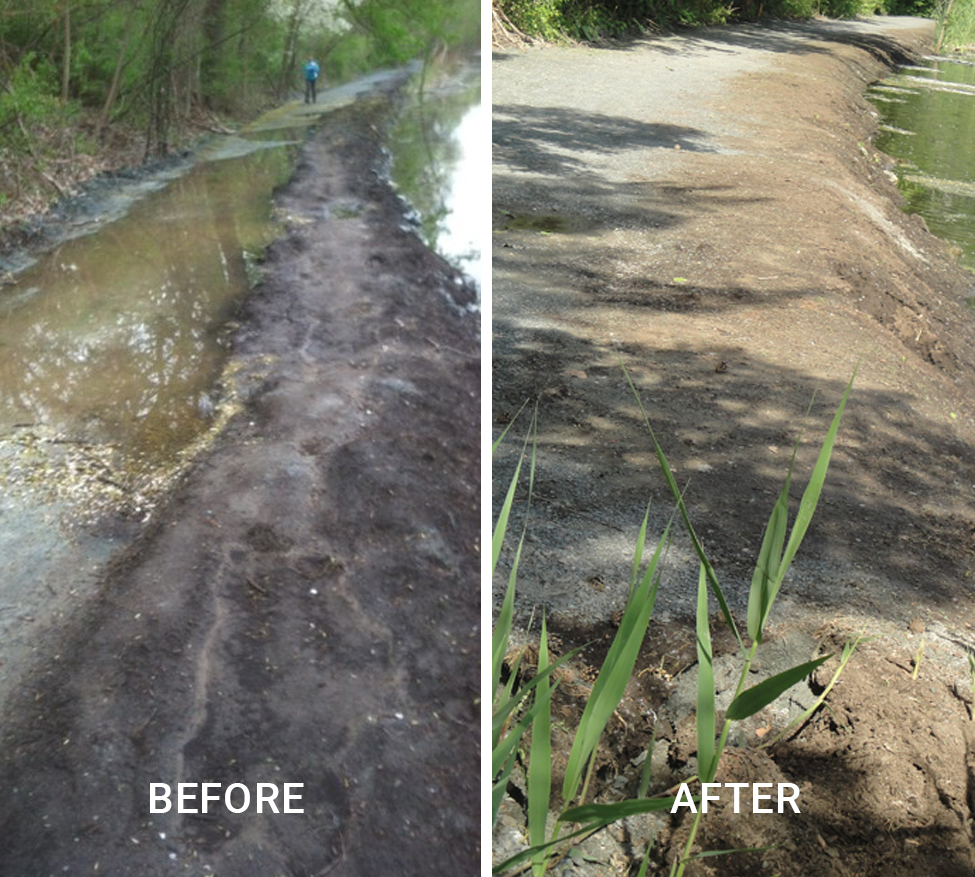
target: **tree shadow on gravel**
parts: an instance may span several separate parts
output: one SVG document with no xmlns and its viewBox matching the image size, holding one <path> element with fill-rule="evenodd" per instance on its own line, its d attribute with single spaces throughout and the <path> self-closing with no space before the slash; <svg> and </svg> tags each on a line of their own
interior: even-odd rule
<svg viewBox="0 0 975 877">
<path fill-rule="evenodd" d="M 690 187 L 671 182 L 634 180 L 617 182 L 600 173 L 581 170 L 555 179 L 540 176 L 522 180 L 507 174 L 495 175 L 496 192 L 505 192 L 495 199 L 493 224 L 497 246 L 515 251 L 532 251 L 532 261 L 544 259 L 560 270 L 569 264 L 581 266 L 580 276 L 591 276 L 594 282 L 609 281 L 609 272 L 600 268 L 610 258 L 625 260 L 631 257 L 637 265 L 641 256 L 616 246 L 610 249 L 596 241 L 582 239 L 577 234 L 603 229 L 634 229 L 646 231 L 674 228 L 702 214 L 717 214 L 768 202 L 771 198 L 742 196 L 734 186 L 723 183 Z M 548 235 L 544 249 L 533 246 L 536 241 L 506 237 L 505 232 L 513 231 L 540 231 Z M 697 249 L 707 249 L 708 241 L 697 239 L 693 243 Z M 537 225 L 547 216 L 552 220 L 548 228 Z M 649 236 L 644 239 L 648 246 L 653 243 Z M 501 260 L 511 253 L 495 256 Z"/>
<path fill-rule="evenodd" d="M 496 105 L 493 110 L 492 137 L 496 162 L 501 161 L 515 171 L 554 174 L 587 170 L 591 167 L 590 154 L 613 154 L 625 149 L 640 150 L 675 147 L 695 152 L 718 152 L 708 135 L 696 128 L 670 124 L 651 124 L 627 118 L 558 107 L 541 108 L 524 105 Z"/>
<path fill-rule="evenodd" d="M 540 399 L 537 490 L 542 499 L 532 513 L 545 565 L 562 554 L 569 590 L 593 576 L 627 582 L 631 557 L 619 551 L 612 568 L 598 568 L 606 556 L 601 540 L 617 540 L 621 531 L 635 536 L 647 498 L 654 497 L 653 532 L 661 533 L 673 506 L 651 453 L 651 443 L 620 366 L 628 369 L 680 484 L 689 485 L 685 499 L 720 578 L 736 602 L 744 602 L 763 529 L 787 471 L 792 446 L 804 427 L 797 458 L 795 495 L 801 490 L 845 385 L 845 378 L 830 380 L 775 365 L 730 343 L 699 350 L 681 343 L 665 349 L 647 344 L 598 342 L 563 329 L 524 329 L 497 318 L 494 327 L 494 421 L 499 428 L 528 400 Z M 797 562 L 802 577 L 801 594 L 790 595 L 827 613 L 851 611 L 902 623 L 922 606 L 951 609 L 971 591 L 963 584 L 973 564 L 975 517 L 968 500 L 974 481 L 971 448 L 955 437 L 949 424 L 922 419 L 903 394 L 854 385 L 818 511 Z M 497 455 L 494 477 L 498 492 L 509 480 L 515 456 L 510 452 Z M 522 560 L 526 580 L 532 580 L 532 551 Z M 533 602 L 550 603 L 540 588 Z M 733 320 L 731 301 L 721 319 Z M 681 574 L 692 580 L 696 565 Z M 539 570 L 538 581 L 553 581 Z M 583 568 L 570 569 L 574 558 Z"/>
<path fill-rule="evenodd" d="M 680 42 L 670 44 L 666 38 L 659 38 L 607 41 L 598 45 L 601 50 L 631 51 L 651 43 L 655 52 L 672 55 L 723 53 L 734 54 L 742 50 L 753 50 L 783 54 L 830 54 L 830 48 L 820 43 L 834 43 L 853 46 L 865 50 L 877 60 L 890 67 L 912 63 L 912 56 L 885 34 L 865 32 L 863 23 L 832 20 L 821 21 L 738 24 L 679 31 Z M 496 53 L 495 60 L 504 60 L 505 53 Z"/>
</svg>

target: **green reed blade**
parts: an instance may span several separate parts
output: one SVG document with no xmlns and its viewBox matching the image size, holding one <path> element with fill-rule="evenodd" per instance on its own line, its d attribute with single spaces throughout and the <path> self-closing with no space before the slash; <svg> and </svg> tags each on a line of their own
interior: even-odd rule
<svg viewBox="0 0 975 877">
<path fill-rule="evenodd" d="M 562 656 L 543 670 L 537 673 L 526 683 L 519 687 L 516 691 L 511 691 L 514 684 L 514 669 L 503 694 L 498 698 L 492 716 L 492 732 L 494 736 L 493 745 L 497 746 L 509 718 L 513 714 L 532 691 L 540 684 L 544 683 L 552 677 L 555 671 L 572 659 L 584 647 L 579 647 Z M 558 682 L 556 682 L 550 691 L 550 696 Z"/>
<path fill-rule="evenodd" d="M 527 778 L 528 814 L 528 832 L 530 845 L 538 845 L 545 841 L 546 822 L 550 803 L 552 777 L 551 726 L 551 708 L 540 710 L 532 725 L 530 757 Z M 537 668 L 541 674 L 549 667 L 546 620 L 543 614 Z M 535 693 L 536 703 L 540 700 L 548 701 L 550 697 L 548 677 L 536 685 Z M 532 861 L 532 871 L 539 877 L 544 873 L 548 856 L 540 852 Z"/>
<path fill-rule="evenodd" d="M 770 596 L 779 567 L 788 527 L 788 504 L 790 480 L 787 476 L 786 483 L 775 504 L 766 529 L 753 576 L 748 604 L 747 627 L 750 638 L 760 643 L 762 634 L 761 626 L 771 602 Z"/>
<path fill-rule="evenodd" d="M 709 625 L 708 592 L 705 570 L 702 563 L 699 578 L 696 626 L 697 632 L 698 680 L 696 721 L 698 745 L 698 772 L 703 782 L 711 782 L 717 767 L 715 756 L 716 718 L 712 649 Z"/>
<path fill-rule="evenodd" d="M 610 804 L 592 803 L 568 809 L 561 816 L 562 822 L 586 824 L 591 828 L 603 826 L 624 818 L 645 813 L 671 809 L 676 799 L 673 795 L 665 798 L 650 798 L 630 799 Z M 691 799 L 700 802 L 700 797 Z"/>
<path fill-rule="evenodd" d="M 532 448 L 529 493 L 529 503 L 530 505 L 531 489 L 534 480 L 536 443 L 537 435 L 537 406 L 532 417 L 529 429 L 524 441 L 522 450 L 512 478 L 493 533 L 492 544 L 492 571 L 497 567 L 501 550 L 507 529 L 509 517 L 526 452 L 530 441 Z"/>
<path fill-rule="evenodd" d="M 774 577 L 768 586 L 763 602 L 756 627 L 759 639 L 764 629 L 773 604 L 783 580 L 808 529 L 817 506 L 828 469 L 840 422 L 854 382 L 859 365 L 858 363 L 844 392 L 821 449 L 808 484 L 803 494 L 797 514 L 785 550 Z M 751 633 L 752 624 L 750 619 L 749 628 Z"/>
<path fill-rule="evenodd" d="M 733 700 L 726 713 L 726 720 L 731 721 L 738 721 L 754 714 L 773 701 L 792 686 L 800 682 L 833 655 L 829 654 L 789 669 L 773 676 L 742 692 Z"/>
<path fill-rule="evenodd" d="M 704 551 L 703 546 L 691 522 L 682 494 L 679 489 L 668 462 L 652 428 L 648 415 L 626 368 L 622 366 L 627 381 L 636 400 L 645 424 L 653 443 L 661 471 L 670 490 L 675 499 L 683 521 L 696 553 L 706 572 L 708 583 L 719 605 L 723 618 L 735 637 L 743 654 L 747 652 L 736 623 L 718 582 L 716 574 Z"/>
<path fill-rule="evenodd" d="M 565 834 L 539 845 L 533 846 L 510 857 L 492 868 L 492 874 L 501 874 L 525 862 L 540 851 L 548 850 L 558 844 L 563 844 L 572 839 L 593 833 L 594 829 L 588 825 L 569 834 Z"/>
<path fill-rule="evenodd" d="M 639 576 L 639 568 L 642 563 L 642 560 L 649 520 L 650 508 L 649 502 L 647 508 L 639 533 L 632 566 L 631 575 L 627 598 L 627 602 L 631 601 Z"/>
<path fill-rule="evenodd" d="M 669 538 L 669 525 L 658 543 L 640 584 L 627 604 L 622 620 L 589 697 L 575 737 L 566 768 L 563 789 L 563 799 L 568 802 L 575 796 L 586 764 L 596 747 L 602 732 L 620 703 L 631 675 L 651 617 L 659 583 L 656 571 L 663 547 Z"/>
</svg>

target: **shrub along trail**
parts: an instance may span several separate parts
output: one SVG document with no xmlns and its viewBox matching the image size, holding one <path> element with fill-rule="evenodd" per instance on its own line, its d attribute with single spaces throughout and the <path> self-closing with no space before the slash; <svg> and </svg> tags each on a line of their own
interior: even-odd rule
<svg viewBox="0 0 975 877">
<path fill-rule="evenodd" d="M 704 850 L 781 844 L 769 853 L 704 859 L 686 873 L 810 875 L 972 874 L 972 695 L 966 650 L 975 645 L 972 581 L 975 522 L 975 323 L 964 303 L 973 281 L 918 218 L 904 215 L 884 157 L 870 145 L 877 114 L 862 96 L 866 84 L 932 46 L 934 24 L 914 18 L 724 27 L 618 45 L 498 52 L 494 60 L 493 412 L 496 435 L 528 399 L 539 398 L 539 470 L 518 588 L 522 624 L 542 604 L 565 649 L 596 640 L 557 696 L 556 772 L 560 772 L 591 679 L 627 593 L 633 547 L 649 499 L 652 532 L 662 533 L 674 508 L 620 365 L 632 375 L 734 612 L 742 623 L 754 559 L 801 429 L 794 493 L 803 488 L 845 384 L 860 363 L 819 509 L 772 615 L 773 640 L 756 678 L 809 659 L 819 642 L 832 651 L 861 628 L 879 637 L 861 648 L 827 703 L 795 738 L 766 750 L 756 748 L 797 704 L 811 702 L 809 684 L 743 726 L 717 780 L 797 783 L 802 815 L 709 814 L 697 839 Z M 635 760 L 657 733 L 652 789 L 663 790 L 695 773 L 693 616 L 698 566 L 685 535 L 670 546 L 648 643 L 598 763 L 594 793 L 606 800 L 634 791 L 639 772 Z M 664 818 L 603 832 L 586 844 L 589 873 L 621 873 L 652 839 L 655 864 L 669 861 L 687 834 L 688 820 Z M 516 850 L 522 813 L 512 799 L 495 831 L 497 852 Z M 495 493 L 500 499 L 511 475 L 518 441 L 508 441 L 496 458 Z M 720 643 L 719 689 L 733 686 L 739 666 L 729 637 Z M 818 686 L 828 680 L 836 659 L 815 674 Z"/>
<path fill-rule="evenodd" d="M 455 272 L 402 227 L 402 206 L 382 177 L 381 133 L 389 118 L 389 102 L 374 96 L 329 115 L 303 152 L 293 180 L 277 199 L 289 231 L 268 253 L 265 279 L 247 302 L 234 352 L 245 390 L 244 407 L 142 537 L 105 578 L 99 596 L 42 639 L 27 679 L 4 706 L 0 740 L 0 874 L 224 875 L 270 877 L 281 875 L 474 874 L 478 863 L 478 771 L 479 343 L 476 317 L 465 311 Z M 303 783 L 299 813 L 230 813 L 220 802 L 205 813 L 150 813 L 149 783 L 200 783 Z M 200 811 L 199 794 L 187 808 Z"/>
</svg>

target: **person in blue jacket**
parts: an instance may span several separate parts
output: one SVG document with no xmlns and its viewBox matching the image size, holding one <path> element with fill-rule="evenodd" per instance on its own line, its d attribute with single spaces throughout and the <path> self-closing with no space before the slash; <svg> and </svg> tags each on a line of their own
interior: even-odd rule
<svg viewBox="0 0 975 877">
<path fill-rule="evenodd" d="M 317 103 L 317 81 L 319 74 L 319 64 L 314 60 L 310 58 L 304 66 L 305 92 L 305 103 Z"/>
</svg>

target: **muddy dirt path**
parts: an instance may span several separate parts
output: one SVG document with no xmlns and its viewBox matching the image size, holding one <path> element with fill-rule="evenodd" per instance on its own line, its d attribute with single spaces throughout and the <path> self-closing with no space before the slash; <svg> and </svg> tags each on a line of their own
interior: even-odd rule
<svg viewBox="0 0 975 877">
<path fill-rule="evenodd" d="M 798 499 L 845 384 L 861 363 L 819 511 L 772 616 L 774 647 L 756 680 L 863 630 L 880 637 L 864 647 L 823 710 L 794 739 L 770 750 L 757 745 L 829 677 L 827 673 L 744 726 L 719 779 L 790 781 L 801 785 L 808 806 L 800 819 L 723 814 L 705 821 L 702 849 L 784 845 L 763 857 L 723 857 L 694 864 L 697 874 L 736 874 L 761 868 L 780 874 L 968 874 L 972 872 L 970 687 L 966 650 L 975 645 L 975 608 L 971 589 L 975 524 L 975 325 L 965 304 L 974 284 L 918 218 L 904 215 L 884 157 L 870 145 L 877 114 L 862 97 L 866 84 L 931 46 L 930 21 L 880 19 L 724 28 L 595 49 L 586 47 L 497 52 L 494 60 L 493 413 L 496 436 L 527 399 L 539 399 L 538 471 L 528 541 L 519 569 L 521 624 L 543 605 L 564 650 L 596 639 L 558 704 L 556 773 L 628 588 L 633 547 L 649 499 L 651 532 L 662 533 L 673 508 L 620 365 L 630 370 L 735 614 L 743 620 L 755 556 L 801 426 L 794 495 Z M 698 567 L 687 538 L 679 534 L 668 551 L 651 634 L 600 761 L 595 794 L 605 800 L 636 787 L 639 754 L 658 735 L 653 789 L 663 790 L 695 772 L 693 613 Z M 662 818 L 603 833 L 586 848 L 591 873 L 626 873 L 650 846 L 655 867 L 670 861 L 687 833 L 687 821 Z M 515 795 L 496 830 L 496 854 L 516 850 L 522 819 Z M 495 457 L 495 496 L 502 497 L 519 445 L 512 441 Z M 725 707 L 739 666 L 728 641 L 722 643 Z M 910 672 L 924 636 L 923 661 L 915 680 Z"/>
<path fill-rule="evenodd" d="M 42 639 L 25 683 L 5 702 L 0 733 L 0 874 L 153 874 L 282 875 L 473 874 L 478 866 L 478 789 L 479 335 L 470 295 L 451 268 L 402 228 L 401 205 L 382 177 L 381 137 L 391 117 L 390 98 L 374 96 L 330 115 L 306 145 L 290 185 L 276 198 L 289 232 L 267 253 L 265 278 L 246 304 L 233 354 L 243 390 L 243 408 L 146 532 L 103 579 L 97 596 Z M 244 783 L 252 794 L 252 808 L 236 815 L 221 803 L 202 813 L 150 813 L 149 784 Z M 255 813 L 257 783 L 302 783 L 300 813 Z"/>
</svg>

